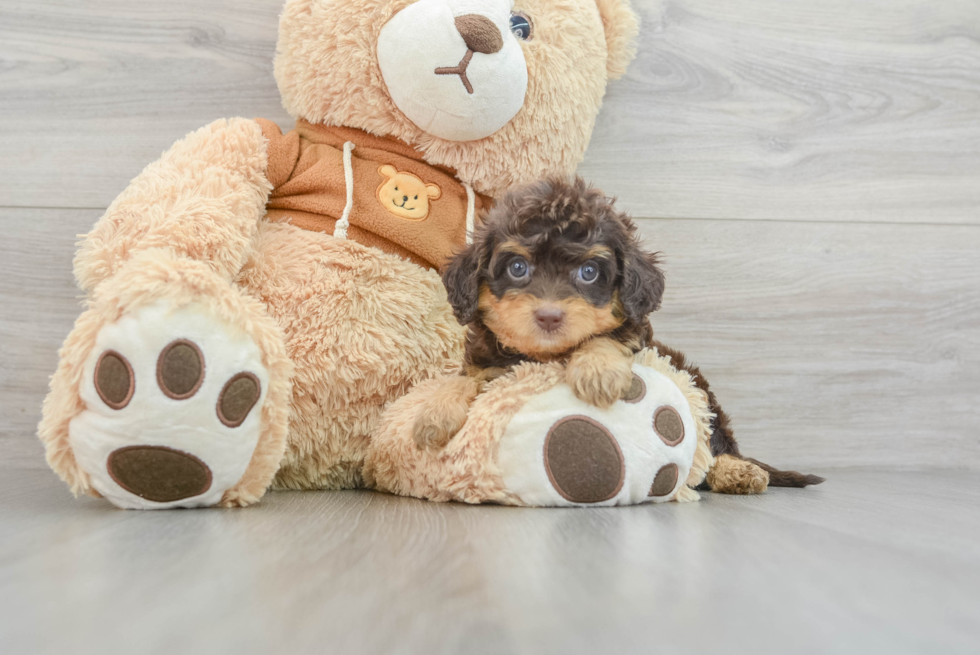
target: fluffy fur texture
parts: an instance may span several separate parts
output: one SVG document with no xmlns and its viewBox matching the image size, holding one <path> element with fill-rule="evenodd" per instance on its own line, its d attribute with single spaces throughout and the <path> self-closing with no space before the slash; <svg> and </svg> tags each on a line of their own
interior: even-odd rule
<svg viewBox="0 0 980 655">
<path fill-rule="evenodd" d="M 651 332 L 646 315 L 659 307 L 665 282 L 654 255 L 641 249 L 629 217 L 615 209 L 611 200 L 579 178 L 572 181 L 556 178 L 512 190 L 492 209 L 470 247 L 451 260 L 443 275 L 458 320 L 468 326 L 466 361 L 467 373 L 484 380 L 519 363 L 559 361 L 565 364 L 566 380 L 578 398 L 597 407 L 610 407 L 630 387 L 632 356 L 648 343 Z M 444 442 L 463 425 L 454 402 L 422 415 L 415 429 L 419 445 Z"/>
<path fill-rule="evenodd" d="M 290 404 L 289 441 L 275 484 L 277 488 L 350 488 L 360 486 L 362 460 L 385 403 L 403 395 L 415 384 L 442 371 L 462 358 L 462 331 L 447 305 L 445 291 L 437 274 L 370 247 L 281 224 L 262 223 L 257 234 L 254 254 L 239 273 L 238 284 L 263 302 L 284 333 L 288 355 L 297 367 Z"/>
<path fill-rule="evenodd" d="M 329 0 L 291 0 L 282 15 L 275 72 L 287 111 L 315 123 L 356 127 L 378 135 L 390 135 L 420 148 L 428 162 L 453 168 L 461 180 L 474 186 L 475 190 L 495 197 L 511 185 L 527 183 L 551 174 L 571 174 L 584 155 L 608 80 L 622 75 L 633 56 L 633 44 L 638 33 L 638 19 L 626 0 L 516 0 L 513 10 L 528 15 L 534 24 L 534 38 L 522 44 L 528 69 L 528 89 L 523 109 L 503 128 L 480 141 L 458 142 L 443 140 L 422 132 L 399 111 L 386 91 L 375 54 L 375 45 L 383 24 L 411 0 L 364 0 L 360 2 L 337 2 Z"/>
<path fill-rule="evenodd" d="M 226 506 L 243 506 L 255 502 L 263 495 L 278 467 L 285 448 L 292 364 L 286 353 L 281 329 L 269 316 L 263 304 L 221 279 L 208 264 L 181 257 L 172 249 L 149 249 L 135 254 L 116 274 L 98 286 L 90 298 L 89 307 L 79 318 L 61 350 L 59 366 L 51 382 L 51 391 L 45 401 L 39 435 L 46 448 L 48 464 L 70 487 L 74 494 L 92 493 L 88 475 L 78 467 L 69 444 L 69 422 L 85 408 L 78 393 L 85 361 L 94 346 L 96 335 L 105 324 L 118 320 L 121 316 L 160 301 L 166 301 L 175 309 L 192 303 L 204 305 L 211 314 L 231 329 L 245 332 L 263 352 L 262 362 L 269 372 L 270 382 L 261 417 L 261 435 L 247 470 L 237 485 L 225 493 L 221 503 Z"/>
<path fill-rule="evenodd" d="M 157 161 L 147 166 L 115 200 L 81 243 L 75 259 L 75 275 L 80 288 L 90 293 L 103 281 L 114 275 L 135 253 L 152 248 L 169 248 L 190 259 L 208 262 L 216 274 L 230 282 L 241 268 L 252 247 L 259 220 L 265 212 L 265 205 L 272 188 L 266 177 L 267 142 L 258 123 L 245 119 L 217 120 L 176 143 Z"/>
<path fill-rule="evenodd" d="M 254 120 L 217 121 L 180 141 L 135 178 L 81 243 L 74 270 L 89 305 L 64 345 L 39 430 L 52 466 L 78 493 L 90 490 L 65 441 L 68 422 L 82 410 L 77 379 L 102 325 L 160 298 L 176 305 L 196 301 L 259 344 L 276 381 L 263 407 L 264 432 L 251 467 L 224 504 L 245 505 L 258 499 L 276 468 L 270 463 L 285 451 L 275 485 L 290 488 L 335 488 L 361 485 L 361 462 L 384 405 L 462 357 L 462 336 L 437 275 L 378 250 L 263 219 L 272 186 L 268 178 L 268 142 Z M 631 56 L 630 42 L 637 30 L 636 18 L 624 0 L 519 0 L 516 8 L 534 19 L 535 36 L 524 45 L 530 80 L 525 106 L 505 128 L 484 140 L 462 143 L 443 141 L 414 128 L 389 99 L 375 59 L 376 36 L 388 18 L 411 2 L 407 0 L 288 0 L 282 16 L 276 74 L 286 107 L 296 116 L 317 123 L 363 129 L 379 136 L 396 138 L 422 153 L 429 164 L 455 169 L 458 178 L 491 195 L 512 184 L 552 173 L 570 173 L 583 157 L 610 73 L 619 74 Z M 290 393 L 289 370 L 295 370 Z"/>
<path fill-rule="evenodd" d="M 717 457 L 714 465 L 709 472 L 706 478 L 707 485 L 715 492 L 741 495 L 763 493 L 769 485 L 769 475 L 759 467 L 749 462 L 731 455 L 724 454 Z"/>
<path fill-rule="evenodd" d="M 456 388 L 459 375 L 453 373 L 423 383 L 392 405 L 385 413 L 365 463 L 365 481 L 376 489 L 430 500 L 524 505 L 524 501 L 505 486 L 497 460 L 497 447 L 509 423 L 531 396 L 547 391 L 564 380 L 564 367 L 558 363 L 521 363 L 488 385 L 485 391 L 474 401 L 463 429 L 443 449 L 419 449 L 411 432 L 420 412 L 427 411 L 429 398 L 441 393 L 440 387 Z M 666 376 L 681 389 L 691 408 L 697 427 L 697 446 L 688 478 L 673 499 L 680 501 L 698 500 L 698 494 L 693 488 L 703 480 L 713 461 L 708 443 L 711 415 L 704 396 L 687 373 L 676 369 L 654 350 L 645 350 L 634 356 L 635 363 L 649 367 Z"/>
<path fill-rule="evenodd" d="M 630 367 L 632 351 L 621 343 L 610 338 L 593 338 L 575 350 L 569 358 L 567 365 L 566 380 L 577 397 L 599 407 L 609 407 L 621 397 L 630 387 L 632 380 Z"/>
<path fill-rule="evenodd" d="M 600 407 L 610 406 L 630 384 L 629 354 L 654 346 L 670 358 L 675 367 L 688 371 L 707 398 L 714 418 L 711 430 L 712 454 L 727 457 L 716 475 L 708 477 L 709 488 L 720 493 L 762 493 L 772 480 L 782 486 L 803 486 L 823 482 L 819 477 L 781 471 L 741 457 L 729 420 L 699 369 L 686 361 L 684 354 L 655 341 L 648 315 L 659 307 L 664 289 L 664 276 L 658 267 L 656 255 L 644 251 L 638 242 L 635 226 L 627 215 L 616 210 L 612 200 L 579 178 L 571 182 L 556 178 L 511 190 L 491 211 L 472 245 L 451 261 L 443 276 L 459 322 L 468 324 L 466 364 L 473 371 L 503 370 L 525 361 L 567 361 L 566 379 L 580 399 Z M 427 425 L 420 421 L 417 432 L 460 429 L 462 423 L 453 424 L 450 415 L 432 411 Z M 541 307 L 551 307 L 564 316 L 560 328 L 549 332 L 535 322 Z M 581 277 L 585 266 L 592 265 L 597 278 L 586 284 Z M 441 434 L 429 441 L 443 442 L 451 435 Z"/>
<path fill-rule="evenodd" d="M 655 255 L 641 249 L 632 220 L 614 207 L 612 200 L 580 179 L 554 178 L 512 190 L 497 203 L 474 238 L 474 243 L 451 261 L 443 276 L 457 319 L 468 326 L 467 364 L 477 368 L 504 367 L 523 361 L 543 361 L 566 357 L 587 339 L 606 335 L 636 353 L 652 333 L 646 316 L 659 307 L 665 283 Z M 543 330 L 538 323 L 540 309 L 554 309 L 564 316 L 555 330 Z M 584 265 L 591 265 L 596 278 L 589 282 L 582 278 Z"/>
<path fill-rule="evenodd" d="M 470 406 L 483 389 L 484 381 L 468 375 L 455 375 L 448 378 L 420 403 L 412 431 L 417 445 L 424 448 L 442 448 L 466 421 Z"/>
</svg>

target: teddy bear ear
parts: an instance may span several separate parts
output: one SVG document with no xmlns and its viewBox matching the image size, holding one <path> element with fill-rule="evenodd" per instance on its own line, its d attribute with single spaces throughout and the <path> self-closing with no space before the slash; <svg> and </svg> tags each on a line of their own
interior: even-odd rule
<svg viewBox="0 0 980 655">
<path fill-rule="evenodd" d="M 379 173 L 387 178 L 391 178 L 397 175 L 397 170 L 393 166 L 389 165 L 384 165 L 379 168 Z"/>
<path fill-rule="evenodd" d="M 639 33 L 639 18 L 630 5 L 629 0 L 596 0 L 603 24 L 608 52 L 607 67 L 607 72 L 609 79 L 617 79 L 624 75 L 629 65 L 636 53 L 636 40 Z"/>
<path fill-rule="evenodd" d="M 435 200 L 440 198 L 442 193 L 440 187 L 435 184 L 429 183 L 431 184 L 426 184 L 427 194 L 430 199 Z"/>
</svg>

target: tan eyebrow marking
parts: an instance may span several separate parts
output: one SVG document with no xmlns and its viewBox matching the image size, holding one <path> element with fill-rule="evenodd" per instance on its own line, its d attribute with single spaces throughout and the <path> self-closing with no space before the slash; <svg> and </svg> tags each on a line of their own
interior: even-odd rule
<svg viewBox="0 0 980 655">
<path fill-rule="evenodd" d="M 589 259 L 593 258 L 604 259 L 611 259 L 613 256 L 613 251 L 608 247 L 601 245 L 594 245 L 586 254 L 586 258 Z"/>
<path fill-rule="evenodd" d="M 520 255 L 530 260 L 533 257 L 528 249 L 516 241 L 510 240 L 503 243 L 496 248 L 496 254 L 507 253 L 511 253 Z"/>
</svg>

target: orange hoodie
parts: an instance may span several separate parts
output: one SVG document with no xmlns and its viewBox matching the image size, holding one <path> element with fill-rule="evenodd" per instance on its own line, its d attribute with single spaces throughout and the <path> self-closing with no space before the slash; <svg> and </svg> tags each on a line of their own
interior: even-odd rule
<svg viewBox="0 0 980 655">
<path fill-rule="evenodd" d="M 300 228 L 333 234 L 335 225 L 344 213 L 347 195 L 343 150 L 346 142 L 352 142 L 353 201 L 349 218 L 348 238 L 410 260 L 426 268 L 440 268 L 448 257 L 465 245 L 468 200 L 466 188 L 456 179 L 452 170 L 427 164 L 419 152 L 407 144 L 389 137 L 378 137 L 353 128 L 321 126 L 299 120 L 295 129 L 284 135 L 276 124 L 264 119 L 256 119 L 268 141 L 268 177 L 274 188 L 267 204 L 267 220 L 288 222 Z M 489 198 L 475 193 L 475 213 L 491 205 Z"/>
</svg>

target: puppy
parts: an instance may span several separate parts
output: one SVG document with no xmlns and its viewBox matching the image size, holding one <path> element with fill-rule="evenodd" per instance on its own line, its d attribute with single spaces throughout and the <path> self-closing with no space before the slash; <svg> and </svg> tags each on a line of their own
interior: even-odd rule
<svg viewBox="0 0 980 655">
<path fill-rule="evenodd" d="M 469 247 L 451 259 L 442 277 L 457 319 L 468 328 L 463 373 L 429 397 L 412 431 L 419 447 L 443 447 L 463 425 L 470 405 L 486 383 L 520 362 L 563 362 L 567 383 L 580 400 L 604 408 L 620 399 L 631 385 L 633 355 L 643 348 L 654 347 L 670 358 L 674 366 L 688 371 L 706 394 L 713 414 L 711 445 L 718 462 L 707 477 L 712 490 L 733 493 L 760 493 L 768 485 L 805 486 L 823 479 L 781 471 L 741 457 L 728 420 L 699 370 L 687 362 L 683 354 L 655 341 L 648 315 L 659 308 L 666 283 L 655 254 L 642 250 L 634 223 L 603 194 L 578 178 L 571 181 L 551 179 L 511 191 L 495 204 Z"/>
</svg>

